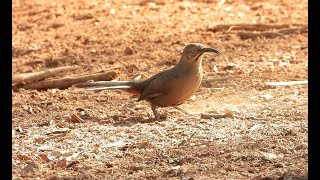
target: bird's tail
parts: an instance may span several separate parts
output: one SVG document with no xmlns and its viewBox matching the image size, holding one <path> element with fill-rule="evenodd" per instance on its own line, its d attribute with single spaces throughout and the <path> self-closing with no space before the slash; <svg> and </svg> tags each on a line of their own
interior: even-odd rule
<svg viewBox="0 0 320 180">
<path fill-rule="evenodd" d="M 93 91 L 109 90 L 122 89 L 128 89 L 132 88 L 132 81 L 98 81 L 94 82 L 91 82 L 81 83 L 73 85 L 73 87 L 81 88 L 85 88 L 86 90 Z"/>
</svg>

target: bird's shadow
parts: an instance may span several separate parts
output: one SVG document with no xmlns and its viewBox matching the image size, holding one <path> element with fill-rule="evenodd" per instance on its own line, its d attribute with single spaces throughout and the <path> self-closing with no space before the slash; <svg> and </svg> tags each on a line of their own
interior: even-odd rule
<svg viewBox="0 0 320 180">
<path fill-rule="evenodd" d="M 113 124 L 115 126 L 132 126 L 139 123 L 152 123 L 164 121 L 168 118 L 166 117 L 161 117 L 160 120 L 158 120 L 152 117 L 148 118 L 146 118 L 139 116 L 135 116 L 131 117 L 115 120 Z"/>
</svg>

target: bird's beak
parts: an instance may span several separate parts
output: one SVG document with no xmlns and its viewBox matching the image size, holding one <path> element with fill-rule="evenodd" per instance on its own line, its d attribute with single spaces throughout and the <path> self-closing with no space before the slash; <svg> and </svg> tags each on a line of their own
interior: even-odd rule
<svg viewBox="0 0 320 180">
<path fill-rule="evenodd" d="M 206 52 L 213 52 L 219 55 L 222 55 L 222 53 L 218 50 L 214 48 L 213 48 L 205 47 L 207 48 L 202 48 L 200 52 L 196 57 L 194 61 L 197 62 L 199 58 L 200 57 Z"/>
<path fill-rule="evenodd" d="M 203 48 L 202 51 L 205 52 L 213 52 L 217 54 L 222 55 L 222 53 L 218 50 L 214 48 Z"/>
</svg>

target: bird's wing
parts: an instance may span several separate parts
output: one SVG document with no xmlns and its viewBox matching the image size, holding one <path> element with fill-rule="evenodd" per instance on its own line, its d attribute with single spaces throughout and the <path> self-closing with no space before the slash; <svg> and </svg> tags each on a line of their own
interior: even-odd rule
<svg viewBox="0 0 320 180">
<path fill-rule="evenodd" d="M 168 85 L 170 80 L 171 79 L 173 78 L 171 74 L 172 74 L 170 70 L 168 71 L 164 71 L 150 78 L 149 81 L 150 82 L 146 81 L 147 82 L 138 100 L 137 101 L 145 100 L 154 98 L 162 95 L 166 95 L 170 90 L 170 87 L 172 87 Z"/>
</svg>

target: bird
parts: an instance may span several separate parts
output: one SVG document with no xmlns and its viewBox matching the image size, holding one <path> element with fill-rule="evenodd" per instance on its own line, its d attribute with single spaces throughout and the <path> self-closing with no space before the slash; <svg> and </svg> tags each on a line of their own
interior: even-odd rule
<svg viewBox="0 0 320 180">
<path fill-rule="evenodd" d="M 177 107 L 182 104 L 192 96 L 200 86 L 203 77 L 202 68 L 202 62 L 204 53 L 211 52 L 219 55 L 223 55 L 218 49 L 206 46 L 200 43 L 190 43 L 184 47 L 180 59 L 176 65 L 168 69 L 158 73 L 149 78 L 136 80 L 124 81 L 101 81 L 78 83 L 73 86 L 77 88 L 84 88 L 90 91 L 115 90 L 123 90 L 134 95 L 138 95 L 140 97 L 136 101 L 140 101 L 144 100 L 150 103 L 153 114 L 156 120 L 160 120 L 160 115 L 157 110 L 158 107 L 174 107 L 185 112 L 181 108 Z"/>
</svg>

